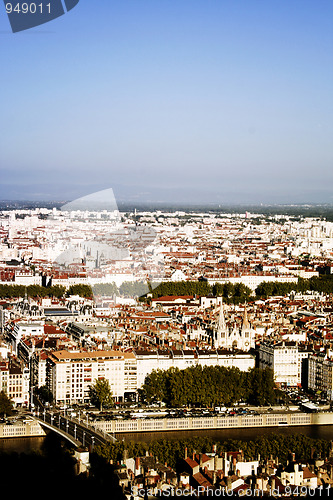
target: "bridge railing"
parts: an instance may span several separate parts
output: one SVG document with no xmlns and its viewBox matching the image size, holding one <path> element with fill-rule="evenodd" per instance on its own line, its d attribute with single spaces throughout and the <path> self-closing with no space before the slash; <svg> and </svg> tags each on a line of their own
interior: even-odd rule
<svg viewBox="0 0 333 500">
<path fill-rule="evenodd" d="M 45 409 L 41 412 L 33 412 L 33 416 L 41 423 L 43 423 L 54 430 L 65 436 L 69 436 L 74 437 L 75 442 L 79 443 L 80 442 L 77 438 L 77 431 L 79 428 L 81 432 L 88 437 L 98 437 L 101 442 L 115 442 L 116 438 L 98 427 L 92 423 L 86 422 L 80 419 L 70 417 L 59 414 L 54 415 L 53 412 L 49 412 Z M 65 424 L 65 429 L 61 426 Z"/>
</svg>

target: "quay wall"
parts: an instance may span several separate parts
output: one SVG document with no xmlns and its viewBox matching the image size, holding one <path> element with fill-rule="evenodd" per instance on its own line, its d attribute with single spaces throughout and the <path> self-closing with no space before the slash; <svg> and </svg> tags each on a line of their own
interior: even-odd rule
<svg viewBox="0 0 333 500">
<path fill-rule="evenodd" d="M 121 420 L 95 421 L 93 425 L 95 428 L 107 433 L 146 432 L 159 432 L 193 430 L 209 430 L 239 428 L 273 427 L 288 426 L 330 425 L 333 425 L 333 412 L 311 413 L 290 412 L 290 413 L 277 414 L 271 413 L 256 415 L 246 415 L 224 416 L 171 418 L 150 418 L 126 420 Z"/>
<path fill-rule="evenodd" d="M 46 435 L 45 431 L 43 429 L 40 424 L 36 421 L 32 421 L 27 423 L 21 422 L 14 423 L 10 425 L 6 424 L 0 424 L 0 438 L 7 438 L 14 437 L 12 438 L 25 437 L 42 437 Z"/>
</svg>

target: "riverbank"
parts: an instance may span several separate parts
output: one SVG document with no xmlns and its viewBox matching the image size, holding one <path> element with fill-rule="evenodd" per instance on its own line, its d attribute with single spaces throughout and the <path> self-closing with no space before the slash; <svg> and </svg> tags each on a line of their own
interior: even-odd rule
<svg viewBox="0 0 333 500">
<path fill-rule="evenodd" d="M 310 413 L 294 412 L 272 413 L 264 413 L 256 415 L 248 414 L 245 415 L 223 416 L 187 417 L 175 418 L 142 418 L 132 419 L 96 421 L 94 423 L 95 428 L 107 433 L 112 434 L 132 433 L 141 432 L 162 432 L 168 434 L 173 431 L 187 431 L 213 430 L 251 428 L 281 427 L 333 425 L 333 412 L 328 411 L 326 412 Z"/>
<path fill-rule="evenodd" d="M 45 432 L 39 423 L 35 420 L 30 419 L 28 422 L 20 421 L 8 423 L 0 423 L 0 440 L 8 438 L 15 438 L 38 437 L 42 437 L 46 435 Z"/>
</svg>

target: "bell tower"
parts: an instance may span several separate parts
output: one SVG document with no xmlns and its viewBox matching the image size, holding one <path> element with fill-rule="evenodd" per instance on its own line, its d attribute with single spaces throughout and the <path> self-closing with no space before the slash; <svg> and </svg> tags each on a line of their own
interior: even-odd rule
<svg viewBox="0 0 333 500">
<path fill-rule="evenodd" d="M 219 313 L 218 319 L 215 331 L 214 330 L 213 343 L 214 347 L 218 348 L 219 347 L 226 347 L 228 338 L 229 332 L 228 328 L 226 324 L 224 313 L 223 303 L 221 303 Z"/>
<path fill-rule="evenodd" d="M 240 331 L 240 343 L 242 347 L 242 350 L 248 351 L 251 347 L 254 347 L 254 331 L 252 328 L 248 319 L 247 310 L 247 305 L 245 302 L 242 323 Z"/>
</svg>

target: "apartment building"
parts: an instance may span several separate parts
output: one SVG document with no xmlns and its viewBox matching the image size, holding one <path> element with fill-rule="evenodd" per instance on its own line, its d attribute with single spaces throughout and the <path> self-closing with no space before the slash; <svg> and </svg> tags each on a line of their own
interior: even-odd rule
<svg viewBox="0 0 333 500">
<path fill-rule="evenodd" d="M 94 384 L 97 379 L 104 379 L 108 380 L 113 396 L 117 400 L 122 399 L 128 388 L 127 383 L 132 389 L 134 385 L 135 372 L 131 356 L 126 355 L 120 351 L 113 350 L 75 351 L 61 350 L 50 353 L 47 360 L 46 375 L 46 384 L 51 392 L 56 403 L 65 403 L 70 404 L 84 402 L 89 402 L 89 387 Z"/>
<path fill-rule="evenodd" d="M 123 400 L 125 396 L 136 397 L 137 391 L 144 383 L 146 376 L 154 370 L 160 369 L 165 370 L 174 367 L 181 369 L 196 365 L 236 366 L 240 369 L 245 371 L 255 366 L 255 357 L 247 353 L 218 350 L 207 351 L 181 350 L 149 351 L 139 350 L 135 352 L 124 352 L 116 350 L 103 350 L 86 351 L 80 350 L 72 351 L 64 350 L 50 352 L 46 358 L 39 356 L 33 361 L 39 364 L 38 370 L 39 376 L 35 381 L 38 385 L 45 383 L 54 396 L 54 402 L 70 404 L 89 401 L 89 388 L 98 379 L 105 378 L 109 382 L 113 397 L 117 400 Z"/>
<path fill-rule="evenodd" d="M 314 391 L 319 391 L 325 393 L 330 400 L 333 400 L 333 362 L 332 351 L 328 349 L 324 352 L 314 353 L 310 354 L 308 362 L 308 388 Z"/>
<path fill-rule="evenodd" d="M 302 360 L 307 356 L 307 352 L 303 350 L 299 352 L 298 344 L 294 342 L 276 341 L 264 342 L 259 345 L 259 368 L 263 369 L 266 367 L 273 369 L 276 383 L 282 386 L 300 386 L 302 379 Z"/>
<path fill-rule="evenodd" d="M 226 349 L 222 349 L 212 350 L 213 351 L 206 350 L 198 351 L 197 361 L 199 365 L 204 366 L 216 366 L 233 367 L 237 368 L 241 371 L 247 371 L 255 367 L 255 357 L 254 355 L 244 351 L 237 351 Z"/>
<path fill-rule="evenodd" d="M 26 406 L 29 402 L 29 368 L 22 368 L 15 360 L 9 359 L 5 360 L 1 360 L 0 365 L 0 390 L 5 392 L 5 393 L 12 402 L 14 406 Z"/>
<path fill-rule="evenodd" d="M 124 394 L 131 395 L 136 398 L 137 390 L 137 361 L 134 353 L 130 352 L 124 352 Z"/>
<path fill-rule="evenodd" d="M 30 369 L 31 383 L 33 387 L 39 388 L 46 385 L 46 371 L 48 355 L 43 351 L 39 352 L 34 352 L 30 360 Z"/>
<path fill-rule="evenodd" d="M 16 356 L 18 353 L 18 347 L 22 338 L 25 337 L 36 337 L 44 335 L 44 321 L 32 321 L 30 322 L 18 321 L 13 324 L 7 325 L 6 332 L 5 334 L 8 342 L 11 345 L 12 351 Z"/>
</svg>

